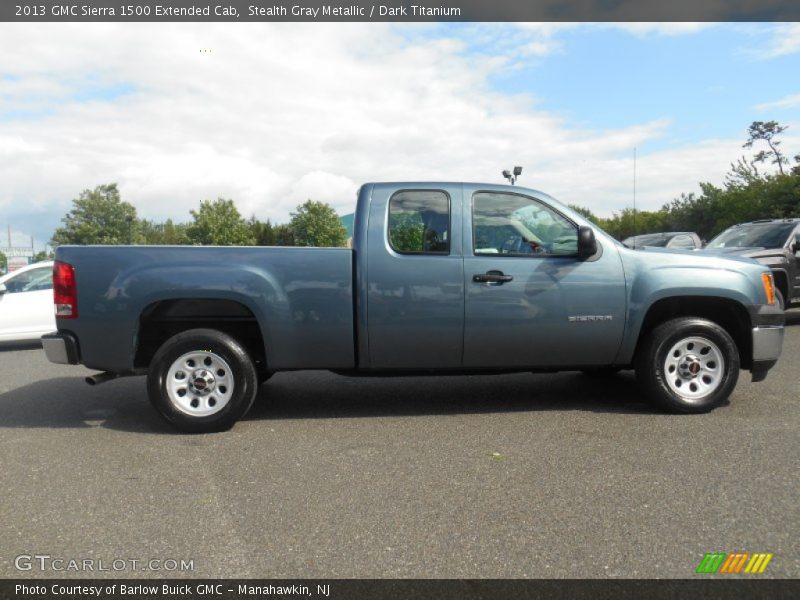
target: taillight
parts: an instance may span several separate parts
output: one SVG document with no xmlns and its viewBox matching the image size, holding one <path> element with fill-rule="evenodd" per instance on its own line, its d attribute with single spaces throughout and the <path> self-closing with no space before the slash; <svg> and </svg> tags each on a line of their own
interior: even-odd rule
<svg viewBox="0 0 800 600">
<path fill-rule="evenodd" d="M 55 313 L 56 317 L 67 319 L 77 318 L 78 314 L 77 297 L 77 292 L 74 267 L 67 263 L 55 260 L 53 270 L 53 282 Z"/>
</svg>

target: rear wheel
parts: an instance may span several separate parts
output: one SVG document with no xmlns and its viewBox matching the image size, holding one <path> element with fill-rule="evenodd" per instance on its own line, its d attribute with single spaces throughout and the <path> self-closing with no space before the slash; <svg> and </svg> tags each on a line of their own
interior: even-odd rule
<svg viewBox="0 0 800 600">
<path fill-rule="evenodd" d="M 247 352 L 235 339 L 224 333 L 209 329 L 193 329 L 176 335 L 165 342 L 156 353 L 149 368 L 147 385 L 150 401 L 163 417 L 181 431 L 193 433 L 211 432 L 227 430 L 251 408 L 257 391 L 258 379 L 254 364 Z"/>
<path fill-rule="evenodd" d="M 649 334 L 638 354 L 636 364 L 636 377 L 646 394 L 654 403 L 671 412 L 692 413 L 708 412 L 723 403 L 733 390 L 738 379 L 740 364 L 738 350 L 731 336 L 721 326 L 705 319 L 684 317 L 671 320 L 659 325 Z"/>
</svg>

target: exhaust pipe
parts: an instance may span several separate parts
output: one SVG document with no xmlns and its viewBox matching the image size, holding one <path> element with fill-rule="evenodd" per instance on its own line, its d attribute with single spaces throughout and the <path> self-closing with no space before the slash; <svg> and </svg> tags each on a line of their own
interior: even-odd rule
<svg viewBox="0 0 800 600">
<path fill-rule="evenodd" d="M 102 372 L 85 378 L 85 382 L 89 385 L 93 386 L 101 384 L 120 377 L 120 374 L 111 372 Z"/>
</svg>

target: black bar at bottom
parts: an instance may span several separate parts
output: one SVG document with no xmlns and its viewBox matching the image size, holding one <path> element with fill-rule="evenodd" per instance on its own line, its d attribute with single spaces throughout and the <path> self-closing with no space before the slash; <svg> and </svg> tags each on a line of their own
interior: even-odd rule
<svg viewBox="0 0 800 600">
<path fill-rule="evenodd" d="M 697 579 L 624 580 L 512 580 L 449 579 L 355 580 L 332 579 L 324 580 L 171 579 L 153 580 L 73 579 L 0 580 L 0 598 L 4 599 L 139 599 L 210 598 L 224 600 L 239 598 L 272 598 L 289 599 L 312 598 L 319 600 L 403 599 L 472 600 L 546 598 L 551 599 L 601 599 L 616 600 L 646 598 L 650 600 L 696 598 L 796 599 L 800 597 L 800 580 L 744 578 L 731 578 L 698 576 Z"/>
</svg>

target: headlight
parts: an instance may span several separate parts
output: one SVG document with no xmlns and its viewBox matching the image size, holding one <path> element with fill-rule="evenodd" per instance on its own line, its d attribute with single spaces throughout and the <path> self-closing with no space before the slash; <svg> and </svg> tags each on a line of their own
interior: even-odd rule
<svg viewBox="0 0 800 600">
<path fill-rule="evenodd" d="M 775 297 L 774 284 L 773 277 L 771 272 L 766 272 L 761 274 L 762 282 L 763 286 L 767 300 L 767 304 L 775 304 Z"/>
</svg>

